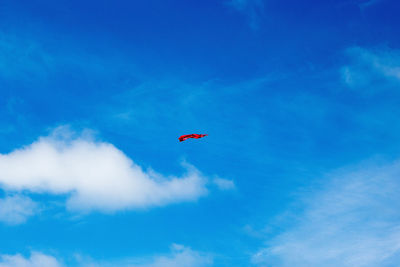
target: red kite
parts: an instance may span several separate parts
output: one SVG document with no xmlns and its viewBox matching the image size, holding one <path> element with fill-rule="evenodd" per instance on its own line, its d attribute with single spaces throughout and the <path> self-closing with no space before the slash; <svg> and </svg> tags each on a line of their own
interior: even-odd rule
<svg viewBox="0 0 400 267">
<path fill-rule="evenodd" d="M 194 138 L 198 139 L 203 137 L 208 135 L 206 134 L 190 134 L 188 135 L 183 135 L 179 137 L 179 141 L 181 142 L 184 141 L 189 138 Z"/>
</svg>

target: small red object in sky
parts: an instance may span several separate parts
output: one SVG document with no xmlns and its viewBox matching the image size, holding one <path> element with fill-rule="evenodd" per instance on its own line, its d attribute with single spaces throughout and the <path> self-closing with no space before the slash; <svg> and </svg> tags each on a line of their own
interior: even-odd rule
<svg viewBox="0 0 400 267">
<path fill-rule="evenodd" d="M 203 137 L 208 135 L 206 134 L 190 134 L 188 135 L 183 135 L 179 137 L 179 141 L 181 142 L 184 141 L 189 138 L 194 138 L 198 139 Z"/>
</svg>

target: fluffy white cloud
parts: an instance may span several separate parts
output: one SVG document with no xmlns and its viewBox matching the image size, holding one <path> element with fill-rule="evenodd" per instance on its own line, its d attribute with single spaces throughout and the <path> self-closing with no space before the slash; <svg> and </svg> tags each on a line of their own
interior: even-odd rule
<svg viewBox="0 0 400 267">
<path fill-rule="evenodd" d="M 146 171 L 136 164 L 121 151 L 109 143 L 95 141 L 91 138 L 83 135 L 76 136 L 64 128 L 59 128 L 50 136 L 42 137 L 31 145 L 13 151 L 7 154 L 0 154 L 0 186 L 7 191 L 20 191 L 25 190 L 38 193 L 64 194 L 68 196 L 67 207 L 72 210 L 86 211 L 90 210 L 111 211 L 122 209 L 165 205 L 171 203 L 183 201 L 193 201 L 208 193 L 206 186 L 207 180 L 197 169 L 190 165 L 184 164 L 187 171 L 183 177 L 166 177 L 153 171 Z"/>
<path fill-rule="evenodd" d="M 320 188 L 299 200 L 301 204 L 293 211 L 290 219 L 292 224 L 288 226 L 280 225 L 284 230 L 281 234 L 267 241 L 266 246 L 258 251 L 253 257 L 253 262 L 265 266 L 396 266 L 400 260 L 400 162 L 379 167 L 362 166 L 356 169 L 340 171 L 329 178 L 330 181 Z"/>
<path fill-rule="evenodd" d="M 0 221 L 9 224 L 13 224 L 11 225 L 23 223 L 27 220 L 27 218 L 35 214 L 38 210 L 38 205 L 33 201 L 29 198 L 25 196 L 13 195 L 15 196 L 8 196 L 0 200 Z"/>
<path fill-rule="evenodd" d="M 383 84 L 389 81 L 400 81 L 400 51 L 386 48 L 370 50 L 359 47 L 353 47 L 347 50 L 347 54 L 351 62 L 347 65 L 341 68 L 341 73 L 343 81 L 349 86 L 355 88 L 371 86 L 374 86 L 374 91 L 381 88 Z"/>
<path fill-rule="evenodd" d="M 60 267 L 62 266 L 54 257 L 37 252 L 32 252 L 30 258 L 26 258 L 19 254 L 13 255 L 1 255 L 0 258 L 0 267 Z"/>
</svg>

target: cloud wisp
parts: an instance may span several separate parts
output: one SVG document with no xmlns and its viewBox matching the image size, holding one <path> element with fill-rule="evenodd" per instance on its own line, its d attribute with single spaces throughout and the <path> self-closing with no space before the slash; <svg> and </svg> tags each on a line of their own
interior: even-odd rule
<svg viewBox="0 0 400 267">
<path fill-rule="evenodd" d="M 80 260 L 78 266 L 97 267 L 119 266 L 124 267 L 179 267 L 183 266 L 188 267 L 204 267 L 213 265 L 213 258 L 210 254 L 197 251 L 191 249 L 191 248 L 178 244 L 172 244 L 170 248 L 170 252 L 167 254 L 163 254 L 155 255 L 151 257 L 124 259 L 117 261 L 101 262 L 97 262 L 94 260 Z"/>
<path fill-rule="evenodd" d="M 195 167 L 185 163 L 186 173 L 181 177 L 167 177 L 151 170 L 146 171 L 136 164 L 120 150 L 110 143 L 96 141 L 92 138 L 83 135 L 77 136 L 62 127 L 55 130 L 50 136 L 42 137 L 34 143 L 6 154 L 0 154 L 0 187 L 7 192 L 17 192 L 25 190 L 29 192 L 67 195 L 67 209 L 75 211 L 85 211 L 96 210 L 106 212 L 128 209 L 167 205 L 167 204 L 185 201 L 193 201 L 208 193 L 207 185 L 208 179 L 199 172 Z"/>
<path fill-rule="evenodd" d="M 400 80 L 400 51 L 392 49 L 367 49 L 359 47 L 352 47 L 346 51 L 350 60 L 349 64 L 341 68 L 341 76 L 345 84 L 352 88 L 358 88 L 375 87 L 372 91 L 376 91 L 383 88 L 381 87 L 391 82 L 396 82 L 397 84 Z"/>
<path fill-rule="evenodd" d="M 232 190 L 236 188 L 235 184 L 232 180 L 224 179 L 219 177 L 215 177 L 213 180 L 213 183 L 221 190 Z"/>
<path fill-rule="evenodd" d="M 365 166 L 350 170 L 343 170 L 333 175 L 325 185 L 303 198 L 299 199 L 303 211 L 294 215 L 294 223 L 277 236 L 266 242 L 266 246 L 258 251 L 253 257 L 253 262 L 262 266 L 266 265 L 281 266 L 391 266 L 400 260 L 400 182 L 398 178 L 400 174 L 400 162 L 378 167 Z"/>
<path fill-rule="evenodd" d="M 213 265 L 213 258 L 210 254 L 197 251 L 185 246 L 177 244 L 172 244 L 169 253 L 156 255 L 150 257 L 136 258 L 132 258 L 110 261 L 99 261 L 76 254 L 73 260 L 68 264 L 62 259 L 41 252 L 33 251 L 29 257 L 25 257 L 21 254 L 9 255 L 0 255 L 0 267 L 62 267 L 72 265 L 82 267 L 109 267 L 113 266 L 130 267 L 179 267 L 183 266 L 188 267 L 204 267 Z"/>
<path fill-rule="evenodd" d="M 367 0 L 358 4 L 361 10 L 365 10 L 366 9 L 374 6 L 380 3 L 381 2 L 383 1 L 381 0 Z"/>
<path fill-rule="evenodd" d="M 232 0 L 228 2 L 226 4 L 235 10 L 242 13 L 247 17 L 249 25 L 253 30 L 257 30 L 259 27 L 260 20 L 263 15 L 263 11 L 264 5 L 263 0 Z"/>
<path fill-rule="evenodd" d="M 37 213 L 39 209 L 38 208 L 38 204 L 31 200 L 29 197 L 17 195 L 12 196 L 7 196 L 0 200 L 0 221 L 10 225 L 15 225 L 23 223 L 30 217 Z"/>
<path fill-rule="evenodd" d="M 10 255 L 0 255 L 0 267 L 59 267 L 63 266 L 57 259 L 52 256 L 48 255 L 38 252 L 32 252 L 29 258 L 25 257 L 20 254 Z"/>
<path fill-rule="evenodd" d="M 137 267 L 176 267 L 181 266 L 200 267 L 211 266 L 213 261 L 212 257 L 210 255 L 196 251 L 182 245 L 176 244 L 171 245 L 171 251 L 170 255 L 164 256 L 160 256 L 153 258 L 152 262 L 140 265 L 137 265 Z"/>
</svg>

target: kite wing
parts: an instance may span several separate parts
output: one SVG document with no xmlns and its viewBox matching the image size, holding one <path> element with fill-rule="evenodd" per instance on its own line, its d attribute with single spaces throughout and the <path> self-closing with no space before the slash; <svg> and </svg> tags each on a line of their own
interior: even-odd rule
<svg viewBox="0 0 400 267">
<path fill-rule="evenodd" d="M 186 140 L 190 138 L 194 138 L 197 139 L 201 138 L 205 136 L 207 136 L 207 134 L 190 134 L 188 135 L 183 135 L 179 137 L 179 141 L 181 142 Z"/>
</svg>

